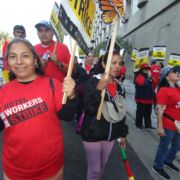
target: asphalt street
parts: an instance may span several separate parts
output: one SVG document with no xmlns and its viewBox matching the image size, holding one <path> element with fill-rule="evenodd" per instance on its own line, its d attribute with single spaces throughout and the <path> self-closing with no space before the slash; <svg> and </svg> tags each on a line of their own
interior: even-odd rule
<svg viewBox="0 0 180 180">
<path fill-rule="evenodd" d="M 68 122 L 63 122 L 62 120 L 62 127 L 64 135 L 64 141 L 65 151 L 64 180 L 86 180 L 87 169 L 87 165 L 85 153 L 80 135 L 75 134 L 76 121 Z M 102 180 L 128 180 L 128 178 L 124 164 L 121 152 L 119 147 L 116 141 L 112 151 L 105 169 L 105 171 L 103 175 Z M 130 144 L 128 142 L 126 150 L 126 155 L 128 159 L 131 169 L 135 179 L 140 180 L 153 180 L 153 179 L 148 171 L 136 154 Z M 3 180 L 3 177 L 2 162 L 0 162 L 0 180 Z M 0 148 L 2 154 L 2 136 L 1 134 L 0 141 Z"/>
</svg>

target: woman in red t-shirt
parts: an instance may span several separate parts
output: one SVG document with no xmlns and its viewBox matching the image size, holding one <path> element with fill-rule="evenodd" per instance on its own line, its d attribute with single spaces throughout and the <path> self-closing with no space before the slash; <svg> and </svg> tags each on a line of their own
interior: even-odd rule
<svg viewBox="0 0 180 180">
<path fill-rule="evenodd" d="M 40 59 L 39 58 L 30 42 L 21 38 L 15 38 L 8 44 L 6 58 L 8 61 L 10 72 L 10 82 L 4 85 L 3 86 L 0 92 L 0 130 L 4 129 L 3 140 L 3 147 L 2 160 L 5 180 L 38 180 L 42 179 L 47 180 L 63 180 L 64 151 L 63 142 L 63 135 L 62 133 L 60 119 L 69 120 L 75 115 L 77 103 L 77 98 L 75 95 L 75 81 L 70 77 L 65 78 L 63 85 L 56 79 L 50 79 L 44 76 L 41 67 Z M 66 106 L 62 105 L 63 92 L 67 92 L 68 97 Z"/>
<path fill-rule="evenodd" d="M 180 121 L 180 88 L 177 87 L 176 84 L 180 79 L 179 74 L 180 70 L 180 66 L 176 66 L 172 68 L 168 67 L 162 68 L 159 73 L 159 87 L 156 98 L 157 98 L 157 110 L 158 130 L 158 134 L 160 137 L 160 143 L 159 143 L 155 158 L 154 163 L 152 170 L 158 174 L 165 179 L 170 179 L 169 175 L 163 170 L 163 166 L 167 167 L 176 172 L 179 172 L 179 169 L 172 163 L 175 158 L 176 154 L 180 149 L 180 134 L 177 133 L 176 129 L 175 124 L 172 119 L 179 121 Z"/>
</svg>

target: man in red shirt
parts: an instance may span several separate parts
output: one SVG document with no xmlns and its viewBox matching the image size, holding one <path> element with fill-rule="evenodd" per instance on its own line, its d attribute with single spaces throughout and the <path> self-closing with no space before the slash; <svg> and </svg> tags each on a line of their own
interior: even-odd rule
<svg viewBox="0 0 180 180">
<path fill-rule="evenodd" d="M 45 72 L 45 75 L 49 77 L 58 79 L 62 84 L 64 79 L 64 78 L 66 75 L 68 70 L 70 58 L 70 54 L 68 49 L 66 45 L 61 43 L 57 43 L 57 48 L 55 53 L 54 54 L 55 41 L 53 41 L 53 38 L 54 34 L 48 22 L 49 21 L 42 21 L 35 25 L 35 28 L 37 28 L 37 33 L 41 43 L 34 46 L 35 49 L 37 54 L 39 55 L 41 62 Z M 75 73 L 75 66 L 73 69 L 73 73 Z"/>
<path fill-rule="evenodd" d="M 116 77 L 120 82 L 122 82 L 126 79 L 125 78 L 126 69 L 124 65 L 124 61 L 122 61 L 122 66 L 119 73 Z"/>
<path fill-rule="evenodd" d="M 153 81 L 154 79 L 154 85 L 157 86 L 159 81 L 159 76 L 158 76 L 160 71 L 160 67 L 156 65 L 156 59 L 152 59 L 151 62 L 151 69 L 150 69 L 152 76 Z"/>
</svg>

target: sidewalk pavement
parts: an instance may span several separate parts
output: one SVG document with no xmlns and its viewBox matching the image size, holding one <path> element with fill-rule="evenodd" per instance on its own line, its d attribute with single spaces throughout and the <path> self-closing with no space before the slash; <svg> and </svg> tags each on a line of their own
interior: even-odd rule
<svg viewBox="0 0 180 180">
<path fill-rule="evenodd" d="M 128 95 L 131 95 L 131 99 L 128 99 L 128 101 L 126 101 L 127 107 L 127 112 L 134 120 L 136 117 L 136 103 L 134 98 L 135 94 L 135 85 L 133 84 L 133 80 L 129 79 L 131 80 L 127 79 L 129 80 L 125 80 L 123 83 L 124 87 L 126 91 L 126 97 L 128 93 Z M 157 127 L 157 122 L 156 115 L 154 110 L 154 106 L 153 104 L 152 112 L 151 116 L 152 124 L 153 127 Z"/>
</svg>

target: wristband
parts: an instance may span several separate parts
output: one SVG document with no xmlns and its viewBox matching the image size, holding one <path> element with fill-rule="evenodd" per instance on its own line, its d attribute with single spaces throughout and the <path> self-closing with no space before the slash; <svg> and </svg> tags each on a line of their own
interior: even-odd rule
<svg viewBox="0 0 180 180">
<path fill-rule="evenodd" d="M 63 63 L 61 62 L 62 65 L 58 68 L 61 70 L 63 69 Z"/>
</svg>

